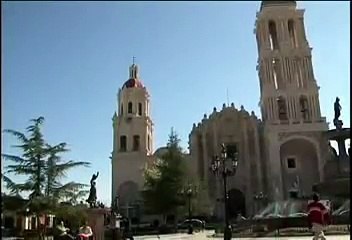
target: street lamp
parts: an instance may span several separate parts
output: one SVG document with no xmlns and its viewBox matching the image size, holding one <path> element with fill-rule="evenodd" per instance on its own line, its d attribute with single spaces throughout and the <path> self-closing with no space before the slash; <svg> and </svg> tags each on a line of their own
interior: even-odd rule
<svg viewBox="0 0 352 240">
<path fill-rule="evenodd" d="M 119 206 L 118 208 L 119 201 L 119 197 L 117 194 L 113 201 L 111 212 L 111 216 L 113 232 L 113 240 L 116 240 L 117 234 L 117 229 L 121 228 L 120 227 L 120 221 L 121 217 L 119 213 Z"/>
<path fill-rule="evenodd" d="M 191 202 L 192 197 L 197 193 L 197 191 L 196 187 L 191 184 L 188 184 L 188 185 L 184 187 L 181 191 L 181 194 L 187 197 L 188 201 L 188 218 L 191 219 L 192 215 L 192 210 L 191 212 L 192 207 Z"/>
<path fill-rule="evenodd" d="M 222 144 L 221 145 L 221 154 L 219 158 L 219 156 L 215 156 L 212 161 L 210 169 L 213 173 L 215 176 L 220 175 L 221 175 L 223 179 L 224 191 L 224 203 L 225 219 L 224 240 L 228 240 L 231 239 L 232 232 L 231 231 L 231 227 L 229 223 L 228 210 L 228 204 L 227 181 L 227 177 L 230 176 L 234 176 L 236 172 L 238 165 L 238 154 L 237 150 L 234 152 L 227 151 L 230 149 L 227 149 L 224 143 Z"/>
<path fill-rule="evenodd" d="M 191 200 L 194 195 L 197 194 L 197 190 L 196 187 L 189 183 L 188 185 L 184 187 L 181 191 L 181 195 L 183 195 L 187 197 L 188 201 L 188 210 L 189 228 L 189 232 L 187 233 L 192 234 L 193 232 L 193 228 L 191 227 L 192 223 L 191 221 L 192 215 L 192 209 Z"/>
</svg>

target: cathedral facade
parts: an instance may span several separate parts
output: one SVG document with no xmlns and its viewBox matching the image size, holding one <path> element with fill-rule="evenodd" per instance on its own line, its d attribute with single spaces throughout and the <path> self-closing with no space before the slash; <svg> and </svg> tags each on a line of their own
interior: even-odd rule
<svg viewBox="0 0 352 240">
<path fill-rule="evenodd" d="M 209 170 L 213 157 L 220 154 L 220 143 L 237 150 L 239 163 L 236 175 L 228 178 L 228 184 L 230 203 L 235 211 L 247 216 L 255 214 L 255 197 L 260 193 L 266 196 L 268 201 L 286 200 L 294 190 L 297 196 L 306 196 L 311 194 L 312 186 L 324 179 L 323 167 L 326 161 L 328 142 L 323 136 L 323 132 L 329 129 L 325 118 L 321 116 L 319 100 L 319 87 L 313 73 L 311 49 L 306 37 L 304 23 L 304 10 L 297 9 L 295 1 L 263 1 L 256 17 L 255 29 L 258 51 L 258 62 L 257 69 L 259 78 L 261 119 L 245 110 L 243 106 L 237 108 L 232 104 L 228 106 L 224 104 L 219 112 L 215 107 L 209 117 L 205 115 L 199 124 L 194 124 L 189 137 L 189 154 L 185 157 L 190 175 L 196 174 L 200 180 L 208 186 L 208 195 L 214 207 L 214 215 L 222 216 L 223 193 L 222 180 L 213 175 Z M 143 188 L 143 169 L 149 162 L 153 162 L 157 155 L 153 150 L 153 124 L 150 114 L 150 95 L 139 79 L 138 67 L 134 63 L 130 68 L 130 76 L 119 91 L 118 98 L 118 109 L 113 118 L 114 139 L 112 158 L 112 200 L 118 195 L 121 209 L 136 211 L 141 204 L 140 192 Z"/>
</svg>

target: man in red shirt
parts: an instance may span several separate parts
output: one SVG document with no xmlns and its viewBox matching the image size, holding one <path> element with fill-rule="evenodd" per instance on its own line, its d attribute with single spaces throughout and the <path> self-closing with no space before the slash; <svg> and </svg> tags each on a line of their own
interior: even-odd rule
<svg viewBox="0 0 352 240">
<path fill-rule="evenodd" d="M 329 213 L 327 208 L 320 202 L 319 201 L 319 195 L 315 192 L 313 195 L 313 202 L 309 203 L 308 206 L 308 217 L 309 225 L 312 230 L 314 234 L 313 240 L 323 239 L 324 240 L 326 239 L 323 232 L 325 224 L 326 226 L 329 222 Z"/>
</svg>

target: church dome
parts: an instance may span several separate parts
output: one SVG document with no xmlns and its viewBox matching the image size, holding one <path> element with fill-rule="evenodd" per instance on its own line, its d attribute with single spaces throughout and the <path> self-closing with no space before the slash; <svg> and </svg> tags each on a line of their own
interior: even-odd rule
<svg viewBox="0 0 352 240">
<path fill-rule="evenodd" d="M 164 154 L 166 153 L 168 148 L 164 146 L 165 147 L 160 147 L 155 151 L 153 155 L 155 156 L 160 157 Z"/>
<path fill-rule="evenodd" d="M 142 83 L 137 79 L 132 78 L 128 80 L 124 83 L 122 88 L 142 88 L 144 87 Z"/>
<path fill-rule="evenodd" d="M 139 79 L 139 70 L 137 65 L 136 64 L 132 64 L 129 69 L 130 74 L 129 75 L 129 79 L 123 84 L 122 88 L 145 88 Z"/>
</svg>

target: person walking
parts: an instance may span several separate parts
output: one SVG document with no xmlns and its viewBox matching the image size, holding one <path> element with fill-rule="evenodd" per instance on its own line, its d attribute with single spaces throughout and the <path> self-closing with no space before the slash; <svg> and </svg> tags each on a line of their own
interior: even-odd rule
<svg viewBox="0 0 352 240">
<path fill-rule="evenodd" d="M 79 228 L 78 239 L 81 240 L 89 240 L 93 235 L 92 229 L 91 228 L 88 224 L 88 221 L 85 221 L 82 227 Z"/>
<path fill-rule="evenodd" d="M 57 239 L 63 240 L 66 239 L 72 240 L 75 238 L 72 235 L 68 234 L 68 232 L 70 229 L 66 227 L 65 226 L 63 221 L 61 221 L 56 227 L 57 232 L 58 234 Z"/>
<path fill-rule="evenodd" d="M 313 193 L 313 200 L 312 202 L 308 204 L 308 216 L 309 226 L 314 234 L 313 240 L 317 240 L 321 239 L 324 240 L 326 239 L 324 235 L 324 226 L 328 224 L 330 222 L 330 218 L 328 210 L 320 201 L 320 197 L 317 193 Z"/>
</svg>

